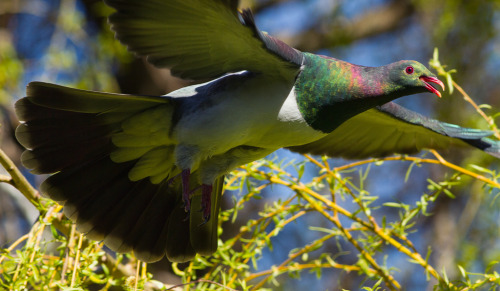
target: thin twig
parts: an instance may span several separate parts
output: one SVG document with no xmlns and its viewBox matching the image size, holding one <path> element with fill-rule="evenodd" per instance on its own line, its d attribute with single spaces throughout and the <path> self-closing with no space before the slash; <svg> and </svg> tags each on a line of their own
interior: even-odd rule
<svg viewBox="0 0 500 291">
<path fill-rule="evenodd" d="M 10 175 L 12 179 L 12 185 L 16 188 L 36 207 L 41 211 L 40 202 L 40 196 L 38 192 L 31 186 L 24 176 L 15 165 L 10 158 L 6 155 L 4 151 L 0 149 L 0 163 L 6 170 Z"/>
<path fill-rule="evenodd" d="M 10 184 L 14 186 L 13 181 L 13 180 L 10 176 L 4 175 L 0 175 L 0 183 L 6 183 Z"/>
<path fill-rule="evenodd" d="M 75 257 L 75 261 L 73 267 L 73 272 L 71 281 L 70 286 L 70 288 L 73 288 L 75 284 L 76 280 L 76 277 L 80 263 L 80 261 L 79 263 L 81 251 L 83 239 L 83 234 L 79 234 L 78 244 L 77 245 L 77 249 Z"/>
<path fill-rule="evenodd" d="M 188 286 L 199 283 L 208 283 L 216 285 L 230 291 L 239 291 L 235 289 L 233 289 L 217 282 L 205 279 L 196 279 L 198 280 L 191 281 L 187 283 L 180 284 L 172 286 L 166 289 L 167 290 L 172 290 L 175 288 L 179 287 Z"/>
<path fill-rule="evenodd" d="M 6 249 L 4 250 L 6 254 L 1 256 L 0 257 L 0 266 L 2 262 L 5 258 L 6 258 L 8 253 L 12 252 L 17 246 L 29 238 L 30 234 L 29 233 L 24 235 L 18 239 L 13 243 Z M 0 269 L 0 275 L 3 271 L 3 269 Z"/>
</svg>

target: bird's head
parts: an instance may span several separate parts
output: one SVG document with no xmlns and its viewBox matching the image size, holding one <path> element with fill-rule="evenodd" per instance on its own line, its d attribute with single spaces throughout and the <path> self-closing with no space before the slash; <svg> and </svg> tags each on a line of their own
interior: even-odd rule
<svg viewBox="0 0 500 291">
<path fill-rule="evenodd" d="M 439 97 L 441 97 L 441 93 L 434 87 L 429 83 L 433 83 L 438 85 L 444 90 L 445 88 L 443 82 L 441 81 L 423 65 L 421 63 L 414 61 L 407 61 L 405 60 L 392 64 L 391 69 L 390 77 L 393 82 L 405 88 L 416 91 L 414 92 L 417 93 L 424 92 L 428 91 L 435 94 Z"/>
</svg>

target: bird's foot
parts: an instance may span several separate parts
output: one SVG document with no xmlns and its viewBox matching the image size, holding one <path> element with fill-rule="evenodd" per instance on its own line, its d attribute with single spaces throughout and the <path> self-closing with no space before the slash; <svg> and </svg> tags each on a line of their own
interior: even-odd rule
<svg viewBox="0 0 500 291">
<path fill-rule="evenodd" d="M 203 218 L 204 220 L 203 224 L 209 221 L 211 212 L 211 197 L 213 185 L 203 184 L 201 186 L 201 210 L 203 214 Z M 189 190 L 190 169 L 185 169 L 181 171 L 182 183 L 182 199 L 184 204 L 184 208 L 187 213 L 189 213 L 191 208 L 191 194 L 199 189 L 198 187 L 192 191 Z"/>
<path fill-rule="evenodd" d="M 202 210 L 204 220 L 203 224 L 209 221 L 211 212 L 211 198 L 212 190 L 213 186 L 211 185 L 204 184 L 200 187 L 202 187 L 201 208 L 201 212 Z"/>
<path fill-rule="evenodd" d="M 190 202 L 190 196 L 189 185 L 190 169 L 185 169 L 181 171 L 182 183 L 182 199 L 184 203 L 184 207 L 185 211 L 189 213 L 191 207 Z"/>
</svg>

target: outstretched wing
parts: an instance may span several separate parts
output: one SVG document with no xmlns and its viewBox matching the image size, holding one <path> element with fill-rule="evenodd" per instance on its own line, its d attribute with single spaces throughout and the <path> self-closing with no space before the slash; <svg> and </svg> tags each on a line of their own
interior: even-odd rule
<svg viewBox="0 0 500 291">
<path fill-rule="evenodd" d="M 45 180 L 40 187 L 41 193 L 63 205 L 65 214 L 77 224 L 79 231 L 86 233 L 89 238 L 103 240 L 108 247 L 118 252 L 128 252 L 133 250 L 139 259 L 146 262 L 157 261 L 165 255 L 172 261 L 183 262 L 192 259 L 196 254 L 209 255 L 217 249 L 217 230 L 222 188 L 224 177 L 219 177 L 214 184 L 211 200 L 211 219 L 205 223 L 202 212 L 192 211 L 188 214 L 184 211 L 180 179 L 169 179 L 170 170 L 180 172 L 175 166 L 172 159 L 164 158 L 170 148 L 155 143 L 151 137 L 157 137 L 168 131 L 169 107 L 173 106 L 169 98 L 148 96 L 118 94 L 79 90 L 40 82 L 32 82 L 27 89 L 27 96 L 17 101 L 15 106 L 17 115 L 21 122 L 16 131 L 17 140 L 26 148 L 21 158 L 24 165 L 34 173 L 45 174 L 55 173 Z M 189 189 L 199 189 L 198 172 L 194 170 Z M 201 193 L 194 191 L 191 202 L 201 204 Z M 158 115 L 164 116 L 157 122 Z M 113 142 L 117 136 L 118 145 Z"/>
<path fill-rule="evenodd" d="M 409 154 L 418 152 L 424 148 L 435 149 L 443 149 L 448 147 L 451 143 L 460 144 L 466 143 L 482 150 L 496 157 L 500 157 L 500 143 L 486 137 L 493 135 L 491 131 L 466 128 L 428 118 L 392 102 L 383 105 L 355 116 L 345 122 L 326 137 L 311 143 L 299 146 L 290 147 L 289 149 L 294 152 L 327 155 L 333 157 L 355 158 L 381 157 L 396 153 Z"/>
<path fill-rule="evenodd" d="M 148 61 L 158 67 L 169 67 L 174 75 L 183 78 L 196 80 L 214 78 L 230 72 L 245 70 L 269 74 L 276 76 L 295 76 L 302 62 L 302 53 L 292 48 L 280 41 L 260 31 L 256 28 L 252 13 L 248 10 L 237 12 L 238 0 L 159 0 L 149 1 L 127 0 L 104 0 L 107 4 L 117 10 L 109 19 L 117 38 L 139 56 L 146 56 Z"/>
</svg>

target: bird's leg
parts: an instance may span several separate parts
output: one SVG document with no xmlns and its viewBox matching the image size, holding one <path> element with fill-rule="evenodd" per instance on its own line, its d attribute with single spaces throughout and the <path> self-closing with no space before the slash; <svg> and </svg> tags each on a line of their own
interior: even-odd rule
<svg viewBox="0 0 500 291">
<path fill-rule="evenodd" d="M 182 180 L 182 199 L 184 203 L 184 207 L 186 212 L 190 212 L 190 195 L 189 186 L 190 168 L 182 170 L 181 174 Z"/>
<path fill-rule="evenodd" d="M 211 198 L 212 190 L 213 186 L 211 185 L 206 184 L 202 184 L 202 188 L 201 193 L 202 191 L 201 204 L 201 210 L 203 213 L 204 223 L 208 222 L 210 218 L 211 210 Z"/>
</svg>

